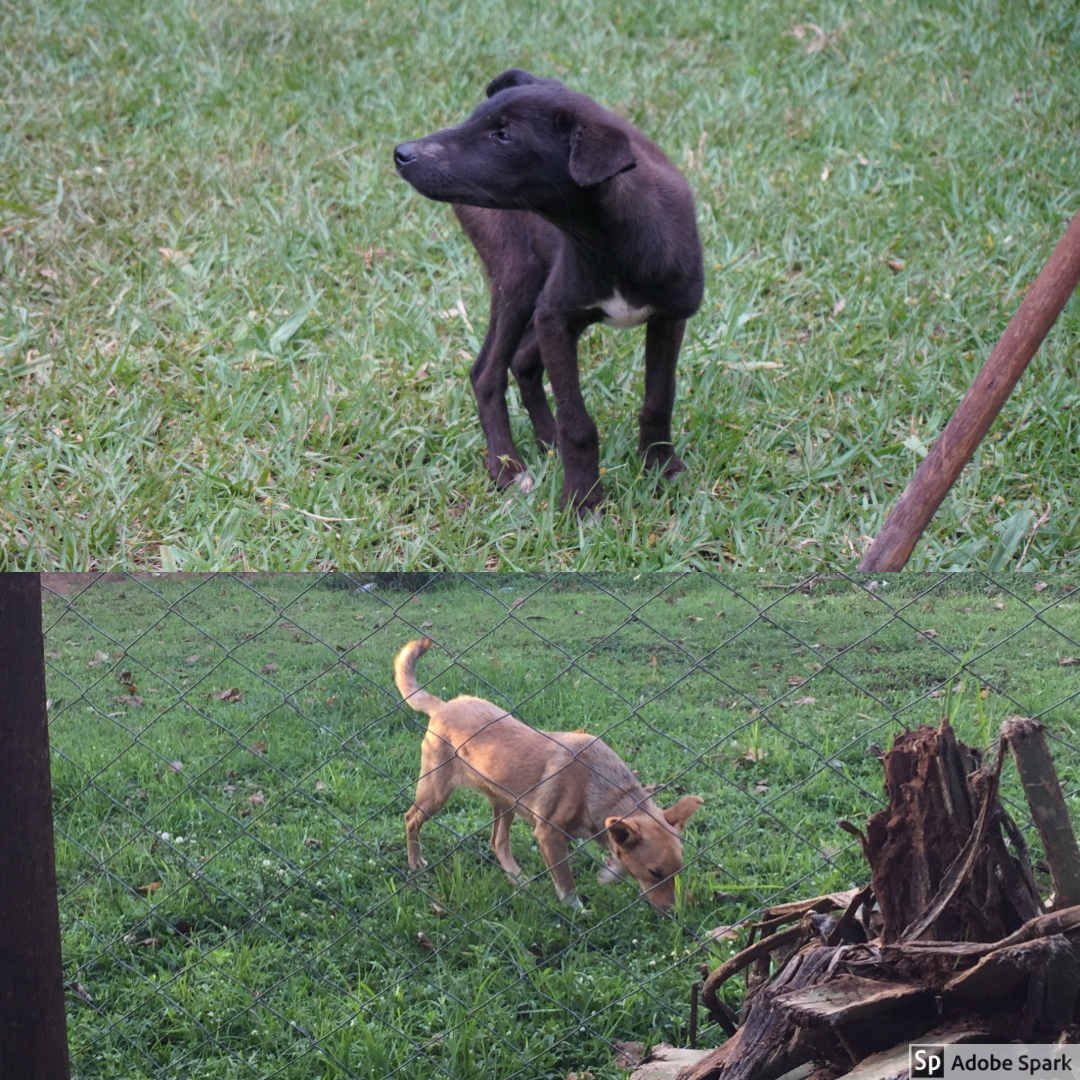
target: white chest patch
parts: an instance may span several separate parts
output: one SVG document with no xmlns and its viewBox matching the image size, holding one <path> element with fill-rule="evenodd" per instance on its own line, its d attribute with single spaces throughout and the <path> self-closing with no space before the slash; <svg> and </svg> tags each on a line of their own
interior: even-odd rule
<svg viewBox="0 0 1080 1080">
<path fill-rule="evenodd" d="M 608 325 L 619 328 L 629 328 L 637 326 L 646 321 L 653 312 L 651 308 L 647 306 L 639 308 L 631 306 L 617 289 L 610 298 L 600 301 L 598 305 L 604 313 L 603 321 Z"/>
</svg>

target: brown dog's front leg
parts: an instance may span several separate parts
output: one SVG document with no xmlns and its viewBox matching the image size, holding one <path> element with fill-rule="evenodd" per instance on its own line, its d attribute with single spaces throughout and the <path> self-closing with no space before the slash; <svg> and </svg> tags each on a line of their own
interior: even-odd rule
<svg viewBox="0 0 1080 1080">
<path fill-rule="evenodd" d="M 671 422 L 676 390 L 676 365 L 686 326 L 686 320 L 657 320 L 647 323 L 645 358 L 645 391 L 643 405 L 639 415 L 639 452 L 646 467 L 660 470 L 664 479 L 672 480 L 687 467 L 675 453 L 672 443 Z"/>
<path fill-rule="evenodd" d="M 493 821 L 491 839 L 491 846 L 496 855 L 501 866 L 515 884 L 520 884 L 520 867 L 514 858 L 510 845 L 510 827 L 513 817 L 514 809 L 512 803 L 501 803 L 492 801 Z"/>
<path fill-rule="evenodd" d="M 423 857 L 419 837 L 420 830 L 429 815 L 415 804 L 405 814 L 408 865 L 411 870 L 417 870 L 427 866 L 427 862 Z"/>
<path fill-rule="evenodd" d="M 582 906 L 576 892 L 576 884 L 568 863 L 568 843 L 566 835 L 558 828 L 541 821 L 534 827 L 534 835 L 560 898 L 563 902 L 578 907 Z"/>
<path fill-rule="evenodd" d="M 576 348 L 578 338 L 584 326 L 572 327 L 563 315 L 538 309 L 534 317 L 543 363 L 551 384 L 554 398 L 559 450 L 563 460 L 564 476 L 561 505 L 565 506 L 569 502 L 577 508 L 579 514 L 598 507 L 604 496 L 599 471 L 599 438 L 596 426 L 588 413 L 581 393 Z"/>
</svg>

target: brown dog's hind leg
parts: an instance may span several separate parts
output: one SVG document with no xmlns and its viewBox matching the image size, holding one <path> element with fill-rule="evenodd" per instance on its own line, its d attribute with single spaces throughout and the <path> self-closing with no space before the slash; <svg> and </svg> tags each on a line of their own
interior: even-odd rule
<svg viewBox="0 0 1080 1080">
<path fill-rule="evenodd" d="M 445 804 L 455 787 L 452 775 L 452 762 L 448 760 L 436 762 L 429 768 L 429 757 L 425 744 L 421 762 L 421 775 L 418 781 L 414 803 L 404 816 L 406 829 L 408 864 L 410 869 L 417 870 L 429 865 L 422 856 L 419 838 L 420 829 L 427 818 L 434 816 Z"/>
</svg>

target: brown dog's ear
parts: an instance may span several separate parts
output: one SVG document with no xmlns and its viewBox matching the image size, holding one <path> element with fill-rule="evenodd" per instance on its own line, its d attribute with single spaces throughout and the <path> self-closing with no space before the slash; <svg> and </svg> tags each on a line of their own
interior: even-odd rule
<svg viewBox="0 0 1080 1080">
<path fill-rule="evenodd" d="M 693 813 L 703 805 L 704 800 L 697 796 L 684 796 L 669 808 L 663 811 L 664 817 L 668 824 L 678 832 L 682 832 L 686 822 Z"/>
<path fill-rule="evenodd" d="M 606 819 L 605 825 L 610 836 L 618 846 L 624 849 L 632 847 L 641 840 L 641 835 L 636 825 L 625 819 L 613 816 Z"/>
<path fill-rule="evenodd" d="M 511 87 L 531 84 L 538 81 L 532 74 L 522 69 L 513 68 L 505 71 L 493 79 L 486 88 L 486 94 L 488 98 L 503 90 Z"/>
<path fill-rule="evenodd" d="M 573 180 L 582 187 L 595 185 L 635 166 L 636 164 L 629 138 L 623 130 L 601 120 L 578 120 L 573 128 L 570 140 L 569 170 Z"/>
</svg>

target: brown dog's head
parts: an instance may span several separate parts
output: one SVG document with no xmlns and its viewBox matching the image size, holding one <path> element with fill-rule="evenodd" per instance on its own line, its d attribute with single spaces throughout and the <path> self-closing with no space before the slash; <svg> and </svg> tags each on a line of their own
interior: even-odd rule
<svg viewBox="0 0 1080 1080">
<path fill-rule="evenodd" d="M 610 862 L 601 873 L 600 879 L 603 883 L 628 874 L 637 881 L 648 901 L 660 910 L 668 910 L 675 901 L 674 876 L 683 866 L 681 835 L 687 820 L 704 802 L 699 796 L 684 796 L 668 809 L 660 810 L 653 805 L 640 807 L 631 814 L 620 817 L 608 817 L 605 822 L 610 849 L 616 861 L 613 866 Z"/>
</svg>

